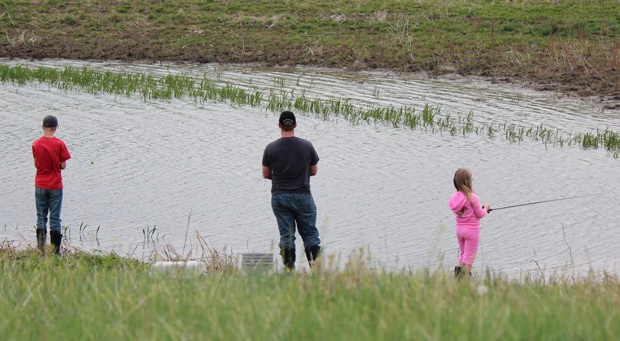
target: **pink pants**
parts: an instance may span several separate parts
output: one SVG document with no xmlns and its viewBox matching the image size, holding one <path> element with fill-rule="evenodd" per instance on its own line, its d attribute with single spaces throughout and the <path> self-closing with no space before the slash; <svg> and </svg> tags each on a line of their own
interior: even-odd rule
<svg viewBox="0 0 620 341">
<path fill-rule="evenodd" d="M 472 265 L 478 249 L 479 242 L 480 228 L 458 227 L 457 226 L 456 233 L 460 250 L 459 255 L 459 262 L 468 265 Z"/>
</svg>

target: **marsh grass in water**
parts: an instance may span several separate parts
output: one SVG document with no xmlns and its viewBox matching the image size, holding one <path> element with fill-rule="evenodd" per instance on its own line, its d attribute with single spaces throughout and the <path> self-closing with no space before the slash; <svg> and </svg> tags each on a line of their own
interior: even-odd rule
<svg viewBox="0 0 620 341">
<path fill-rule="evenodd" d="M 594 148 L 604 148 L 618 158 L 620 151 L 620 133 L 608 130 L 587 132 L 566 132 L 550 129 L 541 124 L 536 126 L 520 126 L 509 123 L 491 123 L 477 122 L 474 118 L 474 113 L 452 115 L 441 113 L 441 108 L 427 105 L 420 109 L 408 106 L 399 107 L 355 106 L 346 100 L 307 98 L 303 92 L 296 94 L 295 89 L 288 91 L 282 89 L 281 81 L 265 95 L 259 90 L 245 88 L 231 84 L 217 86 L 215 82 L 207 78 L 198 79 L 185 75 L 175 75 L 169 74 L 161 77 L 139 73 L 129 73 L 99 72 L 86 67 L 80 68 L 67 67 L 61 70 L 48 67 L 29 68 L 24 66 L 11 66 L 0 64 L 0 81 L 22 85 L 30 83 L 46 84 L 65 91 L 85 91 L 90 94 L 105 93 L 126 96 L 140 95 L 144 100 L 169 100 L 187 97 L 201 104 L 209 101 L 220 102 L 225 101 L 232 105 L 258 107 L 273 111 L 290 110 L 313 115 L 325 120 L 341 117 L 355 124 L 382 124 L 394 127 L 404 127 L 435 133 L 448 133 L 453 136 L 474 134 L 492 137 L 503 135 L 506 140 L 519 143 L 525 139 L 540 141 L 546 145 L 575 145 L 585 149 Z"/>
<path fill-rule="evenodd" d="M 534 278 L 512 281 L 488 274 L 469 280 L 456 281 L 445 271 L 384 271 L 370 268 L 363 257 L 352 256 L 342 269 L 330 266 L 329 259 L 312 273 L 294 273 L 267 275 L 247 275 L 231 266 L 199 276 L 150 275 L 149 263 L 111 254 L 94 255 L 82 252 L 67 252 L 62 257 L 42 256 L 31 247 L 21 251 L 5 244 L 0 249 L 0 313 L 3 317 L 3 337 L 8 340 L 50 339 L 97 340 L 107 339 L 130 340 L 224 340 L 477 340 L 523 340 L 572 339 L 611 340 L 620 333 L 620 284 L 616 278 L 604 275 L 578 280 L 559 277 L 545 283 Z"/>
</svg>

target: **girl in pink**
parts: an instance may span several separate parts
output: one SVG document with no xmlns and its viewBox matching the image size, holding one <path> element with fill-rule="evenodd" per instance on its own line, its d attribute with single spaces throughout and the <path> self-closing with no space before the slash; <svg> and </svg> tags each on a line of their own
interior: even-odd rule
<svg viewBox="0 0 620 341">
<path fill-rule="evenodd" d="M 453 181 L 456 191 L 450 198 L 449 203 L 450 209 L 454 212 L 456 220 L 456 233 L 460 250 L 459 257 L 459 265 L 455 267 L 454 274 L 458 277 L 462 274 L 467 273 L 471 275 L 471 270 L 477 251 L 479 243 L 480 227 L 480 219 L 486 216 L 490 209 L 488 202 L 481 206 L 478 196 L 473 191 L 471 170 L 464 168 L 459 168 L 455 173 Z"/>
</svg>

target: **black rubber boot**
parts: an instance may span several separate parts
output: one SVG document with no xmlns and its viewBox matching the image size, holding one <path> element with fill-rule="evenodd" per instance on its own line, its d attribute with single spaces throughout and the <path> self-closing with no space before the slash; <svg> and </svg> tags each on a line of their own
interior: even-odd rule
<svg viewBox="0 0 620 341">
<path fill-rule="evenodd" d="M 282 248 L 281 251 L 281 255 L 286 269 L 289 270 L 294 270 L 295 268 L 296 253 L 296 249 L 294 248 Z"/>
<path fill-rule="evenodd" d="M 305 247 L 305 251 L 307 259 L 309 263 L 310 267 L 313 267 L 315 260 L 320 256 L 320 252 L 321 248 L 319 245 L 315 246 Z"/>
<path fill-rule="evenodd" d="M 462 268 L 459 266 L 455 266 L 454 273 L 454 277 L 459 278 L 461 274 Z"/>
<path fill-rule="evenodd" d="M 37 241 L 37 245 L 38 249 L 41 253 L 45 254 L 45 250 L 46 240 L 47 233 L 45 229 L 36 229 Z"/>
<path fill-rule="evenodd" d="M 61 250 L 62 234 L 56 231 L 51 230 L 50 233 L 51 244 L 55 254 L 59 256 L 61 255 Z"/>
</svg>

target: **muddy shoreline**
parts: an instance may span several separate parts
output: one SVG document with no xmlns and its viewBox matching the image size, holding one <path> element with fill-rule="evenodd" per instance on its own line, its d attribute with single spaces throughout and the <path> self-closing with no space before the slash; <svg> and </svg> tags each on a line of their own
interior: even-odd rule
<svg viewBox="0 0 620 341">
<path fill-rule="evenodd" d="M 483 77 L 493 82 L 515 83 L 535 90 L 548 91 L 599 102 L 603 108 L 620 110 L 620 22 L 617 16 L 617 2 L 603 1 L 576 6 L 569 2 L 513 3 L 491 4 L 466 1 L 451 1 L 440 11 L 435 1 L 422 1 L 404 6 L 401 1 L 335 2 L 321 0 L 305 3 L 240 1 L 208 2 L 185 0 L 166 5 L 158 1 L 110 2 L 31 2 L 5 1 L 0 7 L 0 58 L 15 58 L 31 60 L 57 59 L 104 61 L 244 64 L 271 66 L 299 66 L 337 68 L 351 71 L 382 70 L 405 73 L 426 72 L 430 77 L 448 74 Z"/>
<path fill-rule="evenodd" d="M 380 64 L 376 67 L 354 63 L 326 63 L 319 60 L 309 63 L 294 57 L 299 53 L 290 53 L 286 56 L 277 56 L 267 59 L 249 56 L 243 59 L 236 55 L 228 53 L 217 53 L 195 49 L 172 56 L 167 53 L 156 53 L 160 51 L 144 46 L 135 46 L 129 49 L 125 46 L 107 47 L 103 49 L 92 49 L 87 46 L 64 46 L 58 42 L 49 46 L 0 46 L 0 57 L 14 59 L 65 59 L 102 61 L 109 60 L 129 62 L 173 62 L 239 64 L 248 63 L 269 66 L 291 66 L 334 67 L 355 71 L 379 69 L 400 72 L 426 72 L 431 76 L 436 76 L 452 73 L 456 73 L 462 76 L 478 76 L 486 78 L 493 82 L 500 82 L 519 83 L 524 86 L 539 91 L 554 91 L 568 96 L 588 98 L 601 103 L 604 109 L 620 110 L 620 78 L 617 70 L 611 70 L 606 74 L 587 75 L 586 70 L 574 70 L 570 72 L 563 70 L 547 70 L 543 72 L 536 72 L 532 70 L 501 68 L 487 68 L 473 69 L 468 74 L 461 72 L 455 66 L 433 66 L 426 69 L 416 67 L 402 68 L 402 66 Z"/>
</svg>

